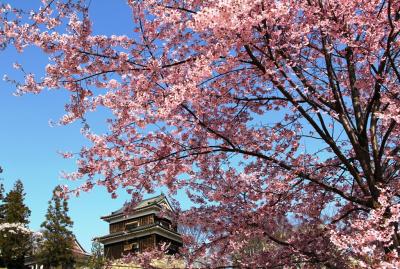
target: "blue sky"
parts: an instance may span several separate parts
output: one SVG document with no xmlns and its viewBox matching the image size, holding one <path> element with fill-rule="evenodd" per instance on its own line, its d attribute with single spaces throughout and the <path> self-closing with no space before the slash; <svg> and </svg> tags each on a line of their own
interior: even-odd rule
<svg viewBox="0 0 400 269">
<path fill-rule="evenodd" d="M 24 184 L 26 192 L 26 204 L 31 208 L 30 227 L 34 230 L 38 230 L 43 220 L 53 188 L 59 184 L 72 184 L 60 178 L 60 171 L 75 171 L 75 160 L 64 160 L 57 152 L 62 151 L 76 152 L 87 142 L 80 134 L 81 123 L 75 123 L 69 126 L 51 127 L 48 121 L 60 119 L 64 112 L 64 106 L 68 99 L 66 91 L 45 91 L 37 96 L 31 94 L 18 97 L 13 96 L 16 88 L 12 85 L 0 80 L 0 164 L 5 171 L 0 176 L 3 180 L 7 191 L 11 189 L 16 179 L 21 179 Z M 98 188 L 89 193 L 83 193 L 79 198 L 73 197 L 69 200 L 70 214 L 74 222 L 74 233 L 87 251 L 90 251 L 91 238 L 106 234 L 108 228 L 106 223 L 100 220 L 100 216 L 105 215 L 119 208 L 129 197 L 122 191 L 120 196 L 114 201 L 104 188 Z M 123 34 L 132 35 L 131 11 L 124 0 L 113 0 L 111 5 L 111 1 L 92 1 L 91 5 L 90 14 L 94 22 L 94 34 Z M 46 64 L 47 57 L 34 48 L 28 48 L 23 54 L 19 54 L 11 47 L 4 51 L 0 52 L 0 77 L 6 74 L 12 78 L 20 78 L 20 74 L 11 67 L 13 62 L 21 63 L 26 71 L 38 74 L 43 74 L 43 69 Z M 89 116 L 91 126 L 103 131 L 105 127 L 104 120 L 105 113 L 100 111 Z M 28 8 L 40 4 L 39 0 L 15 0 L 10 2 L 11 6 Z"/>
</svg>

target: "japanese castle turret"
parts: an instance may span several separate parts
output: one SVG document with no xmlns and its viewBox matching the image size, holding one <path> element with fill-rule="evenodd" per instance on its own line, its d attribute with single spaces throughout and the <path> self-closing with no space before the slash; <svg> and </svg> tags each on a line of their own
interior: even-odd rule
<svg viewBox="0 0 400 269">
<path fill-rule="evenodd" d="M 124 207 L 106 216 L 100 218 L 109 223 L 109 234 L 101 237 L 97 238 L 104 246 L 104 252 L 107 258 L 114 259 L 120 258 L 131 253 L 140 252 L 156 248 L 163 243 L 169 244 L 169 253 L 173 254 L 177 252 L 179 247 L 183 245 L 181 236 L 177 231 L 177 226 L 173 222 L 168 212 L 173 212 L 173 208 L 165 196 L 162 194 L 159 196 L 143 200 L 135 206 L 133 210 L 126 211 Z"/>
</svg>

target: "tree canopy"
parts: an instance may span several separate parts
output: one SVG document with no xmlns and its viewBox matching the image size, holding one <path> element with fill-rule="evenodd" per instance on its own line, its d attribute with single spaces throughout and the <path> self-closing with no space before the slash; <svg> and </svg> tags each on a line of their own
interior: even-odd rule
<svg viewBox="0 0 400 269">
<path fill-rule="evenodd" d="M 1 213 L 3 217 L 0 222 L 0 258 L 7 268 L 16 269 L 24 268 L 24 264 L 25 258 L 30 251 L 31 243 L 31 231 L 26 227 L 29 222 L 30 211 L 24 202 L 25 194 L 22 182 L 18 179 L 11 190 L 5 195 L 4 200 L 0 202 Z M 4 189 L 2 183 L 0 186 L 1 194 L 3 196 Z"/>
<path fill-rule="evenodd" d="M 189 1 L 169 0 L 127 1 L 132 13 L 131 35 L 93 35 L 88 3 L 78 0 L 43 1 L 43 6 L 24 17 L 25 13 L 6 5 L 2 6 L 1 33 L 3 44 L 11 44 L 21 51 L 27 46 L 36 46 L 51 57 L 41 80 L 33 73 L 26 73 L 25 80 L 17 85 L 18 93 L 38 93 L 45 89 L 63 89 L 71 93 L 70 101 L 66 107 L 67 113 L 60 121 L 64 125 L 85 117 L 87 113 L 103 106 L 114 114 L 108 122 L 109 131 L 105 134 L 96 134 L 86 125 L 83 133 L 92 143 L 78 154 L 78 170 L 66 178 L 85 180 L 84 184 L 73 192 L 87 191 L 98 185 L 105 186 L 114 197 L 117 188 L 123 187 L 137 199 L 143 191 L 152 192 L 160 186 L 166 186 L 173 195 L 178 190 L 186 190 L 189 198 L 199 206 L 181 214 L 179 220 L 186 225 L 202 226 L 210 237 L 195 253 L 203 256 L 212 248 L 211 262 L 231 261 L 231 253 L 238 253 L 256 238 L 262 238 L 268 246 L 236 261 L 243 266 L 261 265 L 269 266 L 302 264 L 311 267 L 399 267 L 399 160 L 400 8 L 400 2 L 392 0 L 237 0 Z M 67 152 L 64 157 L 75 157 Z"/>
<path fill-rule="evenodd" d="M 104 253 L 104 249 L 100 242 L 96 240 L 93 240 L 92 245 L 91 251 L 91 255 L 88 260 L 87 265 L 88 268 L 93 269 L 101 269 L 105 267 L 106 265 L 106 259 Z"/>
<path fill-rule="evenodd" d="M 61 266 L 66 267 L 70 266 L 74 263 L 73 248 L 74 238 L 71 230 L 73 223 L 68 214 L 68 204 L 67 200 L 60 197 L 61 191 L 61 187 L 56 187 L 53 191 L 53 195 L 49 203 L 45 221 L 40 226 L 44 229 L 41 231 L 42 235 L 41 245 L 38 248 L 37 258 L 39 262 L 47 268 Z"/>
</svg>

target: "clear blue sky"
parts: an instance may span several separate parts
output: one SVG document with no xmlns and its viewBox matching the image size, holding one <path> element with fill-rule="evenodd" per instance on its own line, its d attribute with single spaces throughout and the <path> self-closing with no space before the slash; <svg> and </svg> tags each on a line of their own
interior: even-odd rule
<svg viewBox="0 0 400 269">
<path fill-rule="evenodd" d="M 26 204 L 31 208 L 30 227 L 34 230 L 38 230 L 43 220 L 53 188 L 59 184 L 74 185 L 60 178 L 60 171 L 75 171 L 75 161 L 62 159 L 57 151 L 69 151 L 76 152 L 87 142 L 80 134 L 80 123 L 59 127 L 50 127 L 49 120 L 56 120 L 62 116 L 64 111 L 64 105 L 68 100 L 68 96 L 65 91 L 45 91 L 38 95 L 25 95 L 21 97 L 12 96 L 15 90 L 13 86 L 0 80 L 0 164 L 5 171 L 0 176 L 4 181 L 7 192 L 17 179 L 22 179 L 26 192 Z M 91 192 L 82 194 L 79 198 L 73 197 L 69 200 L 70 214 L 74 222 L 74 233 L 87 251 L 90 251 L 91 239 L 97 236 L 106 234 L 108 228 L 105 222 L 101 221 L 99 217 L 118 209 L 129 197 L 122 191 L 118 199 L 113 200 L 104 188 L 98 188 Z M 123 34 L 132 35 L 131 11 L 124 0 L 118 0 L 108 1 L 96 0 L 91 3 L 90 14 L 94 22 L 94 34 Z M 9 47 L 6 51 L 0 52 L 0 76 L 7 74 L 11 77 L 20 78 L 19 74 L 12 67 L 13 62 L 21 63 L 26 71 L 42 75 L 47 57 L 34 48 L 28 48 L 23 54 L 19 54 Z M 105 126 L 103 120 L 105 113 L 101 112 L 90 116 L 91 126 L 101 131 Z M 11 0 L 10 5 L 17 7 L 33 7 L 39 4 L 40 0 Z"/>
</svg>

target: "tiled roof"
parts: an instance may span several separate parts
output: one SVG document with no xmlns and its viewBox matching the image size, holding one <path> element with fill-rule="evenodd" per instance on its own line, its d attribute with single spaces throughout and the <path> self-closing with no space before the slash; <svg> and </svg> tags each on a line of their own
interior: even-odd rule
<svg viewBox="0 0 400 269">
<path fill-rule="evenodd" d="M 74 238 L 74 244 L 72 250 L 74 253 L 80 255 L 89 256 L 89 252 L 88 254 L 80 244 L 76 238 Z"/>
<path fill-rule="evenodd" d="M 181 236 L 179 233 L 164 227 L 158 223 L 154 223 L 142 226 L 141 226 L 135 229 L 127 231 L 121 231 L 103 236 L 96 238 L 98 240 L 102 243 L 104 244 L 104 241 L 113 238 L 118 238 L 122 237 L 124 238 L 129 235 L 133 234 L 137 234 L 145 231 L 149 231 L 150 229 L 155 229 L 164 231 L 171 234 L 172 235 L 177 238 L 180 238 L 176 241 L 180 242 L 182 241 Z M 150 231 L 154 232 L 154 230 Z"/>
<path fill-rule="evenodd" d="M 90 256 L 91 255 L 87 252 L 85 250 L 80 244 L 76 238 L 77 237 L 73 236 L 74 237 L 72 249 L 73 254 L 76 259 L 85 260 L 89 258 Z M 33 265 L 38 264 L 38 261 L 36 256 L 35 255 L 30 255 L 32 256 L 26 256 L 25 259 L 25 266 L 29 266 Z M 37 250 L 33 250 L 33 253 L 35 254 Z"/>
<path fill-rule="evenodd" d="M 134 208 L 134 210 L 140 209 L 153 204 L 157 204 L 161 201 L 166 198 L 164 194 L 160 194 L 160 195 L 151 198 L 145 199 L 139 202 Z M 115 215 L 123 213 L 125 209 L 125 206 L 124 206 L 118 210 L 111 213 L 110 215 Z"/>
</svg>

